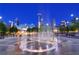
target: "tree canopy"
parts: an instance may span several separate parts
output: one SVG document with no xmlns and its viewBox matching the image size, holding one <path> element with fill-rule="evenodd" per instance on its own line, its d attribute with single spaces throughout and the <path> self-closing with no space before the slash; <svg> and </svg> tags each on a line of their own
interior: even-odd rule
<svg viewBox="0 0 79 59">
<path fill-rule="evenodd" d="M 6 34 L 7 30 L 7 28 L 5 24 L 3 23 L 5 22 L 0 22 L 0 33 L 1 35 L 4 34 L 2 35 Z"/>
</svg>

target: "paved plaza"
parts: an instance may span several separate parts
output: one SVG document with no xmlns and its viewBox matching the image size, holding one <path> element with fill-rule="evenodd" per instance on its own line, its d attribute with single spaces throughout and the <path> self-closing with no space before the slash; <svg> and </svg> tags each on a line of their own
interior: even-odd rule
<svg viewBox="0 0 79 59">
<path fill-rule="evenodd" d="M 54 49 L 50 51 L 41 53 L 35 53 L 24 51 L 23 52 L 20 48 L 19 50 L 19 46 L 20 45 L 16 44 L 17 40 L 17 37 L 8 37 L 4 39 L 0 39 L 0 55 L 17 55 L 15 54 L 20 55 L 20 54 L 23 55 L 79 55 L 79 39 L 77 38 L 70 37 L 72 38 L 61 36 L 57 36 L 58 44 L 58 49 L 57 53 Z M 43 46 L 42 43 L 41 45 Z"/>
</svg>

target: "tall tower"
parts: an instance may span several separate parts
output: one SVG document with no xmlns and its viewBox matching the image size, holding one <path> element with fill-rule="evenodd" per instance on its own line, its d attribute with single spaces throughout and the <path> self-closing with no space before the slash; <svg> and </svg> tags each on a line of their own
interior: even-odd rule
<svg viewBox="0 0 79 59">
<path fill-rule="evenodd" d="M 2 22 L 2 16 L 0 16 L 0 22 Z"/>
<path fill-rule="evenodd" d="M 38 15 L 38 30 L 40 33 L 43 29 L 43 21 L 42 14 L 40 13 L 36 14 Z"/>
</svg>

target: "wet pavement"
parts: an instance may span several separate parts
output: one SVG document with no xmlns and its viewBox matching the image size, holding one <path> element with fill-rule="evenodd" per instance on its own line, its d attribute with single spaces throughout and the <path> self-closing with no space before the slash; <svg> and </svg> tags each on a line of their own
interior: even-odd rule
<svg viewBox="0 0 79 59">
<path fill-rule="evenodd" d="M 58 44 L 58 51 L 52 50 L 47 52 L 39 53 L 35 53 L 24 51 L 24 52 L 20 49 L 18 44 L 16 44 L 16 39 L 18 38 L 14 38 L 5 40 L 6 39 L 0 40 L 0 55 L 79 55 L 79 39 L 77 38 L 78 39 L 74 38 L 71 38 L 58 36 L 57 38 L 59 39 L 57 40 L 61 42 L 59 43 Z"/>
</svg>

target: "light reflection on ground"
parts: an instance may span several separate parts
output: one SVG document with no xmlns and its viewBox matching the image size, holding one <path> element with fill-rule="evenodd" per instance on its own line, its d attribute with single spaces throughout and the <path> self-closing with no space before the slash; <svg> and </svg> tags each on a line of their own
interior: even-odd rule
<svg viewBox="0 0 79 59">
<path fill-rule="evenodd" d="M 55 46 L 53 42 L 48 42 L 44 41 L 46 42 L 33 41 L 28 41 L 26 45 L 25 51 L 32 52 L 45 52 L 49 51 L 56 48 L 55 47 Z M 23 49 L 22 47 L 21 49 Z"/>
<path fill-rule="evenodd" d="M 19 54 L 24 55 L 57 55 L 57 51 L 56 53 L 55 50 L 47 51 L 49 52 L 37 53 L 33 53 L 26 51 L 24 51 L 24 52 L 20 49 L 18 44 L 14 44 L 14 42 L 9 44 L 8 46 L 6 43 L 7 42 L 3 42 L 7 45 L 2 45 L 2 42 L 0 45 L 0 55 L 21 55 Z M 79 55 L 79 39 L 73 39 L 75 38 L 68 40 L 70 39 L 66 40 L 63 40 L 67 38 L 66 37 L 61 37 L 57 39 L 62 41 L 58 44 L 59 54 L 62 55 Z M 61 38 L 61 39 L 60 40 L 60 38 Z M 77 43 L 76 44 L 76 42 L 77 42 Z"/>
</svg>

